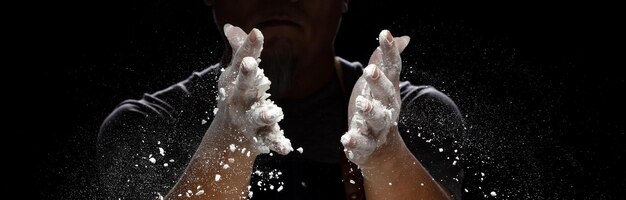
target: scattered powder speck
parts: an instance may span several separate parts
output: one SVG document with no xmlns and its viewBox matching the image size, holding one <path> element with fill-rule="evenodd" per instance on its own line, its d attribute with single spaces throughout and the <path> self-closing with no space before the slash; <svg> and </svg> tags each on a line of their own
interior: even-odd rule
<svg viewBox="0 0 626 200">
<path fill-rule="evenodd" d="M 164 167 L 168 167 L 168 163 L 164 163 L 163 165 Z"/>
<path fill-rule="evenodd" d="M 355 181 L 351 179 L 348 181 L 352 184 L 355 184 Z"/>
<path fill-rule="evenodd" d="M 303 149 L 304 148 L 300 147 L 296 149 L 298 150 L 297 151 L 302 154 L 303 153 Z"/>
<path fill-rule="evenodd" d="M 388 183 L 391 187 L 392 183 L 391 182 Z"/>
<path fill-rule="evenodd" d="M 236 149 L 236 145 L 234 144 L 230 144 L 229 146 L 229 150 L 232 152 L 234 152 Z"/>
<path fill-rule="evenodd" d="M 156 159 L 152 157 L 153 158 L 149 158 L 149 161 L 154 164 L 155 162 L 156 164 Z"/>
<path fill-rule="evenodd" d="M 221 179 L 221 175 L 217 174 L 216 173 L 215 180 L 215 181 L 219 181 Z"/>
<path fill-rule="evenodd" d="M 494 197 L 497 195 L 495 191 L 493 191 L 489 194 Z"/>
<path fill-rule="evenodd" d="M 229 167 L 229 165 L 228 164 L 224 164 L 223 167 L 223 169 L 228 169 Z"/>
<path fill-rule="evenodd" d="M 204 119 L 202 119 L 201 124 L 203 125 L 207 123 L 208 122 Z"/>
<path fill-rule="evenodd" d="M 235 161 L 235 159 L 233 158 L 228 158 L 228 162 L 230 163 L 234 163 Z"/>
<path fill-rule="evenodd" d="M 443 148 L 439 148 L 439 152 L 443 152 Z"/>
<path fill-rule="evenodd" d="M 200 190 L 198 191 L 197 191 L 195 195 L 197 196 L 202 195 L 204 194 L 204 190 Z"/>
<path fill-rule="evenodd" d="M 282 185 L 278 187 L 277 190 L 279 192 L 283 190 L 283 186 Z"/>
<path fill-rule="evenodd" d="M 160 155 L 165 156 L 165 150 L 163 148 L 159 147 L 159 154 L 162 154 Z"/>
</svg>

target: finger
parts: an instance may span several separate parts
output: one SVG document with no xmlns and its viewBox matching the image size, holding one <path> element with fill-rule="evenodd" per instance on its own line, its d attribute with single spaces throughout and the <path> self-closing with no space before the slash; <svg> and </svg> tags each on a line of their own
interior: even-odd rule
<svg viewBox="0 0 626 200">
<path fill-rule="evenodd" d="M 382 62 L 383 60 L 382 70 L 388 77 L 393 84 L 395 85 L 399 84 L 399 77 L 401 69 L 401 60 L 398 49 L 396 46 L 396 42 L 391 34 L 388 30 L 382 30 L 379 36 L 380 47 L 382 51 Z"/>
<path fill-rule="evenodd" d="M 233 52 L 232 53 L 236 52 L 236 50 L 240 48 L 244 42 L 244 41 L 247 36 L 247 35 L 241 28 L 234 26 L 230 24 L 225 24 L 223 29 L 226 37 L 230 45 Z"/>
<path fill-rule="evenodd" d="M 348 159 L 357 164 L 362 164 L 371 153 L 376 149 L 377 143 L 375 140 L 361 133 L 362 130 L 358 129 L 351 129 L 345 134 L 341 136 L 341 142 L 344 147 L 344 151 Z"/>
<path fill-rule="evenodd" d="M 410 36 L 404 36 L 400 37 L 394 37 L 394 40 L 396 44 L 396 48 L 398 49 L 398 52 L 402 53 L 406 47 L 407 47 L 410 40 Z M 375 50 L 370 57 L 368 64 L 375 64 L 379 66 L 382 66 L 382 51 L 380 47 L 380 46 L 375 49 Z"/>
<path fill-rule="evenodd" d="M 391 111 L 381 104 L 380 101 L 376 100 L 375 99 L 371 101 L 362 96 L 358 96 L 355 103 L 358 111 L 361 115 L 365 121 L 370 132 L 376 139 L 382 131 L 380 130 L 388 129 L 392 121 L 392 115 Z"/>
<path fill-rule="evenodd" d="M 276 123 L 271 126 L 268 127 L 270 128 L 262 129 L 267 131 L 269 132 L 264 133 L 263 132 L 265 141 L 269 144 L 269 148 L 274 151 L 282 155 L 285 155 L 292 151 L 293 151 L 293 147 L 292 147 L 289 139 L 288 139 L 284 136 L 284 132 L 282 131 L 277 123 Z"/>
<path fill-rule="evenodd" d="M 396 89 L 392 83 L 382 71 L 375 65 L 371 64 L 366 67 L 364 71 L 364 76 L 369 88 L 369 92 L 373 98 L 379 101 L 388 108 L 399 109 L 399 97 L 397 94 Z"/>
<path fill-rule="evenodd" d="M 242 45 L 237 50 L 233 56 L 231 65 L 236 66 L 241 62 L 244 57 L 249 57 L 258 58 L 262 50 L 263 42 L 264 39 L 262 34 L 258 29 L 254 28 L 247 37 L 244 41 Z"/>
<path fill-rule="evenodd" d="M 394 40 L 396 44 L 396 48 L 397 48 L 399 53 L 402 53 L 407 46 L 410 41 L 410 37 L 408 36 L 404 36 L 400 37 L 394 37 Z"/>
<path fill-rule="evenodd" d="M 229 24 L 225 24 L 223 30 L 224 28 L 224 33 L 231 47 L 232 51 L 232 55 L 234 55 L 238 49 L 242 46 L 248 35 L 240 28 Z M 236 79 L 237 75 L 239 72 L 239 63 L 233 63 L 231 58 L 230 66 L 234 67 L 228 67 L 223 75 L 225 80 L 224 79 L 224 83 L 229 83 L 219 87 L 225 87 Z"/>
<path fill-rule="evenodd" d="M 250 57 L 245 57 L 242 61 L 239 68 L 239 72 L 235 82 L 236 89 L 233 92 L 233 98 L 243 101 L 246 107 L 256 100 L 257 92 L 256 82 L 256 78 L 258 68 L 258 64 L 254 58 Z"/>
<path fill-rule="evenodd" d="M 266 103 L 262 105 L 255 104 L 248 112 L 249 118 L 251 122 L 259 127 L 271 125 L 276 123 L 282 120 L 284 116 L 281 108 L 272 103 Z"/>
<path fill-rule="evenodd" d="M 363 133 L 363 130 L 354 128 L 351 128 L 347 133 L 342 136 L 340 141 L 345 148 L 349 149 L 353 149 L 362 148 L 364 145 L 369 143 L 370 138 L 366 136 L 366 133 Z"/>
</svg>

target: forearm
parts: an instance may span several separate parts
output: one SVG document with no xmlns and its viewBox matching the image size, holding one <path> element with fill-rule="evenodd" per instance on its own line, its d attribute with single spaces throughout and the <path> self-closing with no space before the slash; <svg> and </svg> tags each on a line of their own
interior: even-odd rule
<svg viewBox="0 0 626 200">
<path fill-rule="evenodd" d="M 194 155 L 181 178 L 168 194 L 166 199 L 188 199 L 189 195 L 192 199 L 238 199 L 243 196 L 247 196 L 250 176 L 256 155 L 247 148 L 244 150 L 248 141 L 243 137 L 236 138 L 230 137 L 223 137 L 223 131 L 233 131 L 225 128 L 215 127 L 212 125 L 207 132 L 200 146 Z M 192 193 L 188 195 L 189 191 Z"/>
<path fill-rule="evenodd" d="M 416 158 L 412 154 L 404 144 L 397 145 L 396 152 L 388 157 L 382 162 L 377 162 L 376 166 L 368 167 L 362 169 L 364 180 L 365 193 L 367 198 L 376 200 L 383 199 L 452 199 L 446 190 L 438 184 Z"/>
</svg>

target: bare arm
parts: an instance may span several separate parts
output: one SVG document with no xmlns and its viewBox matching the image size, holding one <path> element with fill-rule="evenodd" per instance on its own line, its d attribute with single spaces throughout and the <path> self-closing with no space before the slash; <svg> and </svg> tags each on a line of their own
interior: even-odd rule
<svg viewBox="0 0 626 200">
<path fill-rule="evenodd" d="M 271 101 L 267 99 L 270 82 L 264 75 L 262 70 L 258 68 L 258 58 L 261 52 L 263 43 L 263 36 L 259 30 L 253 29 L 248 35 L 239 28 L 227 24 L 224 28 L 225 34 L 233 50 L 231 65 L 224 70 L 219 79 L 218 85 L 220 93 L 218 101 L 218 110 L 214 119 L 182 176 L 177 183 L 169 192 L 166 199 L 191 199 L 237 199 L 248 196 L 248 185 L 253 164 L 257 155 L 273 150 L 281 154 L 286 154 L 293 151 L 289 140 L 285 138 L 277 123 L 283 118 L 282 110 Z"/>
<path fill-rule="evenodd" d="M 451 199 L 447 191 L 438 184 L 416 158 L 410 152 L 403 141 L 398 131 L 397 124 L 401 105 L 399 85 L 399 77 L 401 69 L 401 61 L 400 54 L 408 44 L 410 38 L 404 37 L 393 38 L 389 31 L 383 30 L 379 36 L 380 45 L 373 53 L 363 75 L 356 83 L 351 96 L 349 111 L 349 131 L 343 135 L 341 141 L 345 148 L 346 156 L 362 169 L 364 179 L 365 193 L 368 199 Z"/>
</svg>

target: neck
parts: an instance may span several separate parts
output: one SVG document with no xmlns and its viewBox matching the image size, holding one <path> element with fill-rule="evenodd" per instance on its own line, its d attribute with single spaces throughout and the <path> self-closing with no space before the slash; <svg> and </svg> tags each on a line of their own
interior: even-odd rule
<svg viewBox="0 0 626 200">
<path fill-rule="evenodd" d="M 332 48 L 311 54 L 307 54 L 307 56 L 300 57 L 296 63 L 297 66 L 294 72 L 290 86 L 281 97 L 287 99 L 300 99 L 308 97 L 319 90 L 330 82 L 335 74 L 335 68 L 336 62 L 334 50 Z"/>
</svg>

